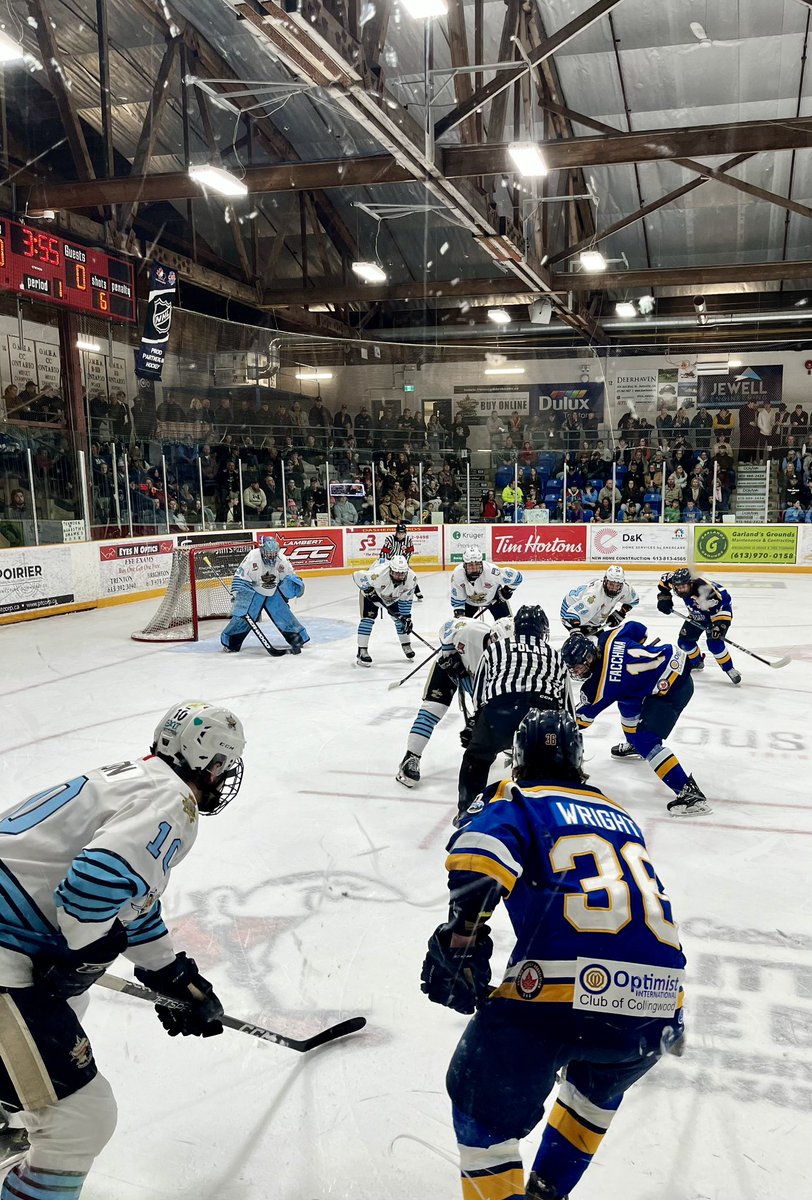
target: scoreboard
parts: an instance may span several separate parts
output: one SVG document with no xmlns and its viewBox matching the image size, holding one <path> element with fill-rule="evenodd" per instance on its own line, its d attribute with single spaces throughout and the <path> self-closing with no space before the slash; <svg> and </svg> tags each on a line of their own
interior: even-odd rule
<svg viewBox="0 0 812 1200">
<path fill-rule="evenodd" d="M 7 292 L 56 304 L 99 317 L 134 322 L 137 317 L 133 266 L 128 261 L 109 255 L 106 251 L 71 242 L 56 234 L 0 217 L 0 292 Z"/>
</svg>

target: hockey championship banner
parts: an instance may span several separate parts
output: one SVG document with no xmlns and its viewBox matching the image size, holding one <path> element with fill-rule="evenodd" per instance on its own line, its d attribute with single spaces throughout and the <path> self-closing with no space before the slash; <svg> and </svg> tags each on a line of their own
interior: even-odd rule
<svg viewBox="0 0 812 1200">
<path fill-rule="evenodd" d="M 100 583 L 99 597 L 104 599 L 141 592 L 156 591 L 167 586 L 170 575 L 175 541 L 169 538 L 99 545 Z"/>
<path fill-rule="evenodd" d="M 798 534 L 796 525 L 752 526 L 727 525 L 723 527 L 694 525 L 694 558 L 697 563 L 716 563 L 725 564 L 738 563 L 755 565 L 770 564 L 796 564 L 796 558 Z"/>
<path fill-rule="evenodd" d="M 688 560 L 689 538 L 686 527 L 678 524 L 601 524 L 589 526 L 590 562 L 631 563 L 640 562 L 660 564 L 685 564 Z"/>
<path fill-rule="evenodd" d="M 393 526 L 372 526 L 352 527 L 345 530 L 346 565 L 354 569 L 368 566 L 379 557 L 380 551 L 387 537 L 394 532 Z M 407 535 L 414 543 L 415 551 L 410 561 L 412 567 L 421 566 L 438 567 L 442 566 L 442 534 L 438 527 L 409 525 Z"/>
<path fill-rule="evenodd" d="M 330 568 L 341 568 L 345 565 L 344 556 L 343 530 L 339 528 L 275 529 L 263 531 L 256 536 L 271 536 L 277 539 L 281 548 L 297 573 Z"/>
<path fill-rule="evenodd" d="M 162 376 L 166 347 L 169 340 L 174 302 L 176 298 L 177 272 L 159 263 L 152 263 L 149 295 L 140 345 L 135 355 L 135 375 L 139 378 L 159 382 Z"/>
<path fill-rule="evenodd" d="M 538 563 L 585 562 L 587 558 L 587 526 L 581 525 L 541 526 L 509 525 L 491 525 L 491 558 L 498 566 L 505 563 L 532 565 Z"/>
</svg>

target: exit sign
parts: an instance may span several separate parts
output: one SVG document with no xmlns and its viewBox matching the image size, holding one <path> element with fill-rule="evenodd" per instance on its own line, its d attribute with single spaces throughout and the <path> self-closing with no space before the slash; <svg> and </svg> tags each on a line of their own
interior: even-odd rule
<svg viewBox="0 0 812 1200">
<path fill-rule="evenodd" d="M 403 389 L 404 393 L 413 393 L 415 390 L 415 384 L 404 384 Z"/>
</svg>

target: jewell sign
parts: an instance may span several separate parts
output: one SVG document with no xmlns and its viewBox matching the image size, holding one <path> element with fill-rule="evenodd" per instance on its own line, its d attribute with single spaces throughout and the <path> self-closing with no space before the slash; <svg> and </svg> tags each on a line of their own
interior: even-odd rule
<svg viewBox="0 0 812 1200">
<path fill-rule="evenodd" d="M 491 559 L 497 563 L 526 563 L 584 562 L 587 556 L 587 527 L 582 525 L 564 525 L 553 528 L 536 526 L 510 525 L 493 525 L 491 529 Z"/>
</svg>

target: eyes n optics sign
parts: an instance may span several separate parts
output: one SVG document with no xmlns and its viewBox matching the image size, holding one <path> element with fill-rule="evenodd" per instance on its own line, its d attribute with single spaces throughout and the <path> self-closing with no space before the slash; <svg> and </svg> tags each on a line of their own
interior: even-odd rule
<svg viewBox="0 0 812 1200">
<path fill-rule="evenodd" d="M 727 375 L 699 376 L 697 380 L 697 406 L 714 409 L 727 408 L 733 409 L 741 407 L 751 399 L 759 403 L 770 402 L 777 405 L 782 400 L 783 368 L 780 364 L 754 367 L 748 366 L 729 370 Z"/>
</svg>

